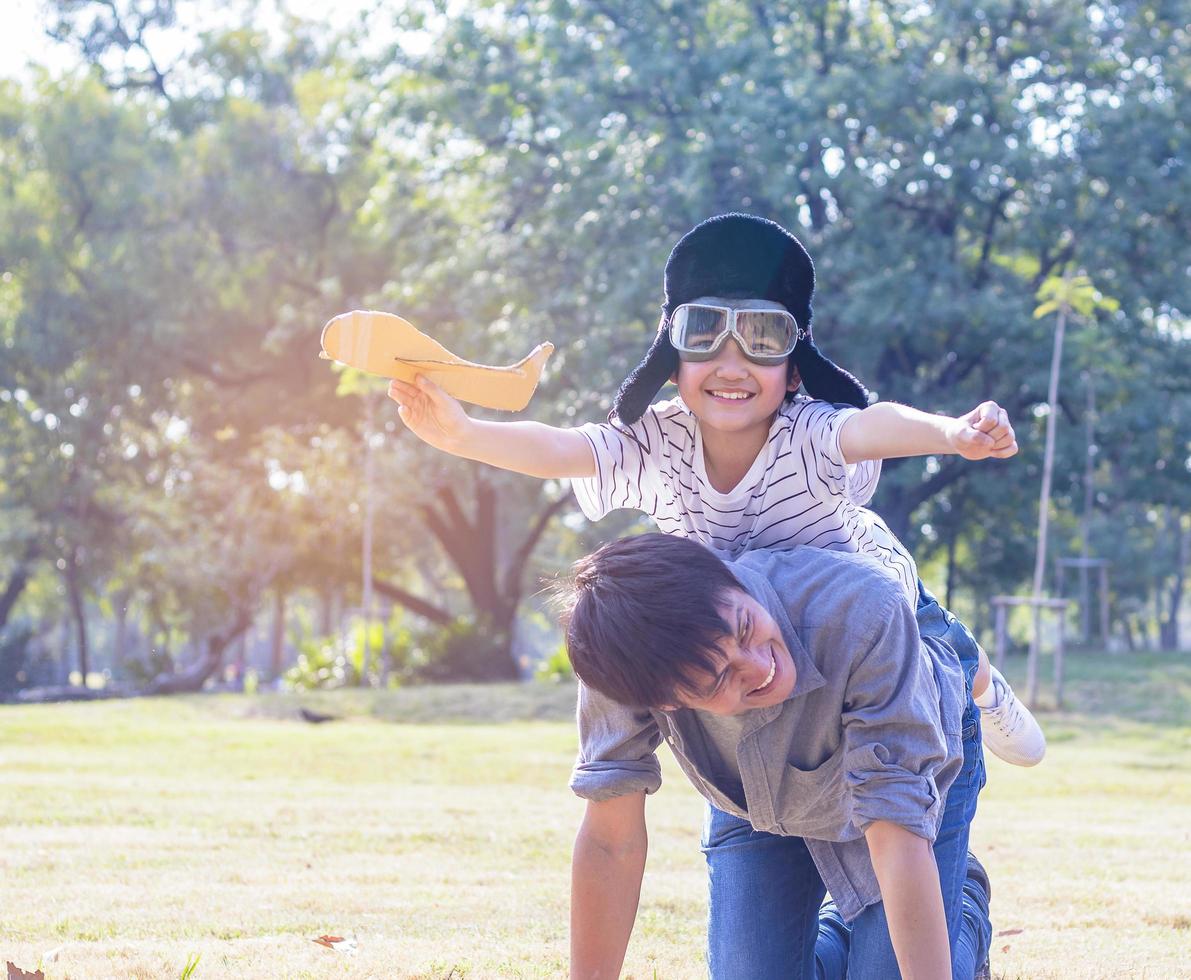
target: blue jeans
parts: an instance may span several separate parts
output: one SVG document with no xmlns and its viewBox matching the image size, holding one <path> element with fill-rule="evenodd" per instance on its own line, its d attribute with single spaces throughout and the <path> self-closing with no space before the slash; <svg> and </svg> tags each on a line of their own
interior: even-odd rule
<svg viewBox="0 0 1191 980">
<path fill-rule="evenodd" d="M 747 822 L 708 805 L 703 845 L 709 871 L 708 967 L 713 980 L 844 980 L 886 980 L 899 977 L 882 903 L 867 907 L 848 927 L 830 902 L 823 906 L 825 887 L 802 839 L 758 832 Z M 982 891 L 965 889 L 969 828 L 985 778 L 978 713 L 969 695 L 978 657 L 975 641 L 965 627 L 921 588 L 917 614 L 921 633 L 943 638 L 958 654 L 967 680 L 968 702 L 963 728 L 964 766 L 949 790 L 939 833 L 934 845 L 952 950 L 953 976 L 958 980 L 970 980 L 986 956 L 992 932 Z"/>
</svg>

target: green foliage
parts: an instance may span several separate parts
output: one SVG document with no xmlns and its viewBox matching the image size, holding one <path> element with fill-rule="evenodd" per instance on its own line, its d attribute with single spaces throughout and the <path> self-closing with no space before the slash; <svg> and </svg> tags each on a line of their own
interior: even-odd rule
<svg viewBox="0 0 1191 980">
<path fill-rule="evenodd" d="M 418 640 L 406 623 L 403 611 L 397 608 L 387 623 L 374 621 L 367 626 L 361 620 L 353 623 L 345 638 L 318 636 L 311 627 L 309 615 L 299 614 L 300 623 L 296 643 L 298 651 L 297 662 L 283 676 L 283 685 L 290 690 L 328 689 L 359 685 L 364 680 L 365 660 L 369 663 L 370 680 L 374 680 L 384 671 L 391 685 L 397 685 L 412 677 L 424 659 Z"/>
<path fill-rule="evenodd" d="M 133 659 L 126 662 L 124 666 L 126 674 L 135 685 L 145 685 L 162 676 L 173 672 L 176 666 L 175 661 L 168 648 L 162 645 L 153 645 L 148 651 L 143 658 Z"/>
<path fill-rule="evenodd" d="M 471 681 L 482 682 L 515 679 L 518 675 L 499 640 L 470 619 L 459 618 L 445 628 L 435 627 L 416 632 L 407 626 L 401 611 L 397 610 L 388 624 L 373 623 L 368 634 L 371 669 L 375 679 L 384 671 L 390 685 Z M 335 637 L 324 637 L 309 633 L 299 636 L 297 663 L 283 675 L 283 685 L 290 690 L 329 689 L 359 685 L 363 678 L 366 633 L 363 622 L 356 622 L 350 629 L 345 642 Z"/>
<path fill-rule="evenodd" d="M 1036 294 L 1036 298 L 1043 301 L 1033 312 L 1035 320 L 1055 312 L 1065 305 L 1081 316 L 1092 316 L 1098 309 L 1111 313 L 1116 312 L 1120 307 L 1120 303 L 1113 298 L 1104 296 L 1094 287 L 1090 278 L 1085 275 L 1074 275 L 1063 274 L 1051 276 L 1044 280 Z"/>
<path fill-rule="evenodd" d="M 192 954 L 188 956 L 187 961 L 180 975 L 180 980 L 192 980 L 196 973 L 201 958 L 201 954 Z"/>
<path fill-rule="evenodd" d="M 574 672 L 564 643 L 559 644 L 549 655 L 540 662 L 535 670 L 534 676 L 536 680 L 552 683 L 571 681 L 575 678 Z"/>
<path fill-rule="evenodd" d="M 338 650 L 333 638 L 310 638 L 299 643 L 297 661 L 282 677 L 284 688 L 291 690 L 310 690 L 341 687 L 356 684 L 359 677 L 358 660 Z"/>
</svg>

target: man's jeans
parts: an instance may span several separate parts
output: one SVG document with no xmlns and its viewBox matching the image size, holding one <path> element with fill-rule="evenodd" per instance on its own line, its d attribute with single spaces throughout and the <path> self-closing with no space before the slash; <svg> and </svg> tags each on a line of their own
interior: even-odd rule
<svg viewBox="0 0 1191 980">
<path fill-rule="evenodd" d="M 844 980 L 887 980 L 899 977 L 882 903 L 867 907 L 848 928 L 829 901 L 822 909 L 825 887 L 802 839 L 758 832 L 747 822 L 709 806 L 702 844 L 709 871 L 708 967 L 713 980 Z M 955 649 L 964 668 L 969 695 L 963 730 L 964 766 L 948 792 L 943 819 L 934 845 L 952 949 L 953 976 L 958 980 L 971 980 L 987 953 L 992 932 L 982 889 L 965 888 L 969 830 L 985 775 L 977 711 L 969 696 L 977 664 L 976 644 L 967 630 L 922 588 L 917 613 L 921 633 L 941 637 Z"/>
</svg>

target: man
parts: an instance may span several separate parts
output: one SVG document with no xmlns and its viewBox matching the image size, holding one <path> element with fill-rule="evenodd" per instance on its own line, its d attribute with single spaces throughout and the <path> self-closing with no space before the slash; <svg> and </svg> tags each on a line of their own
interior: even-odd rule
<svg viewBox="0 0 1191 980">
<path fill-rule="evenodd" d="M 969 705 L 975 640 L 933 602 L 919 603 L 918 618 L 898 585 L 863 556 L 803 547 L 781 552 L 753 551 L 728 564 L 697 543 L 674 536 L 649 534 L 608 544 L 575 566 L 569 599 L 567 647 L 580 680 L 580 751 L 571 787 L 589 802 L 575 845 L 572 879 L 572 977 L 614 977 L 619 973 L 636 913 L 646 849 L 645 797 L 661 785 L 655 750 L 664 737 L 686 775 L 711 805 L 703 843 L 710 873 L 709 968 L 715 978 L 808 977 L 972 978 L 986 959 L 989 937 L 987 877 L 967 852 L 968 829 L 984 778 L 979 729 Z M 834 901 L 819 913 L 825 890 Z"/>
</svg>

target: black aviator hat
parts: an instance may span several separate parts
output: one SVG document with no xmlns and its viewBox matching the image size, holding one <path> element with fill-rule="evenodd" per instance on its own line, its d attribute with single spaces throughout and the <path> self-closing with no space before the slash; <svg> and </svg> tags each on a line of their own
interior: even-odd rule
<svg viewBox="0 0 1191 980">
<path fill-rule="evenodd" d="M 677 368 L 680 358 L 669 341 L 668 322 L 675 308 L 702 296 L 747 297 L 779 302 L 793 315 L 805 333 L 791 356 L 808 394 L 818 399 L 864 408 L 869 402 L 866 386 L 826 357 L 816 347 L 811 336 L 811 300 L 814 288 L 813 263 L 800 241 L 775 222 L 743 213 L 728 213 L 705 220 L 680 239 L 667 260 L 664 275 L 664 299 L 660 328 L 646 356 L 623 383 L 617 393 L 612 414 L 624 424 L 635 423 Z"/>
</svg>

